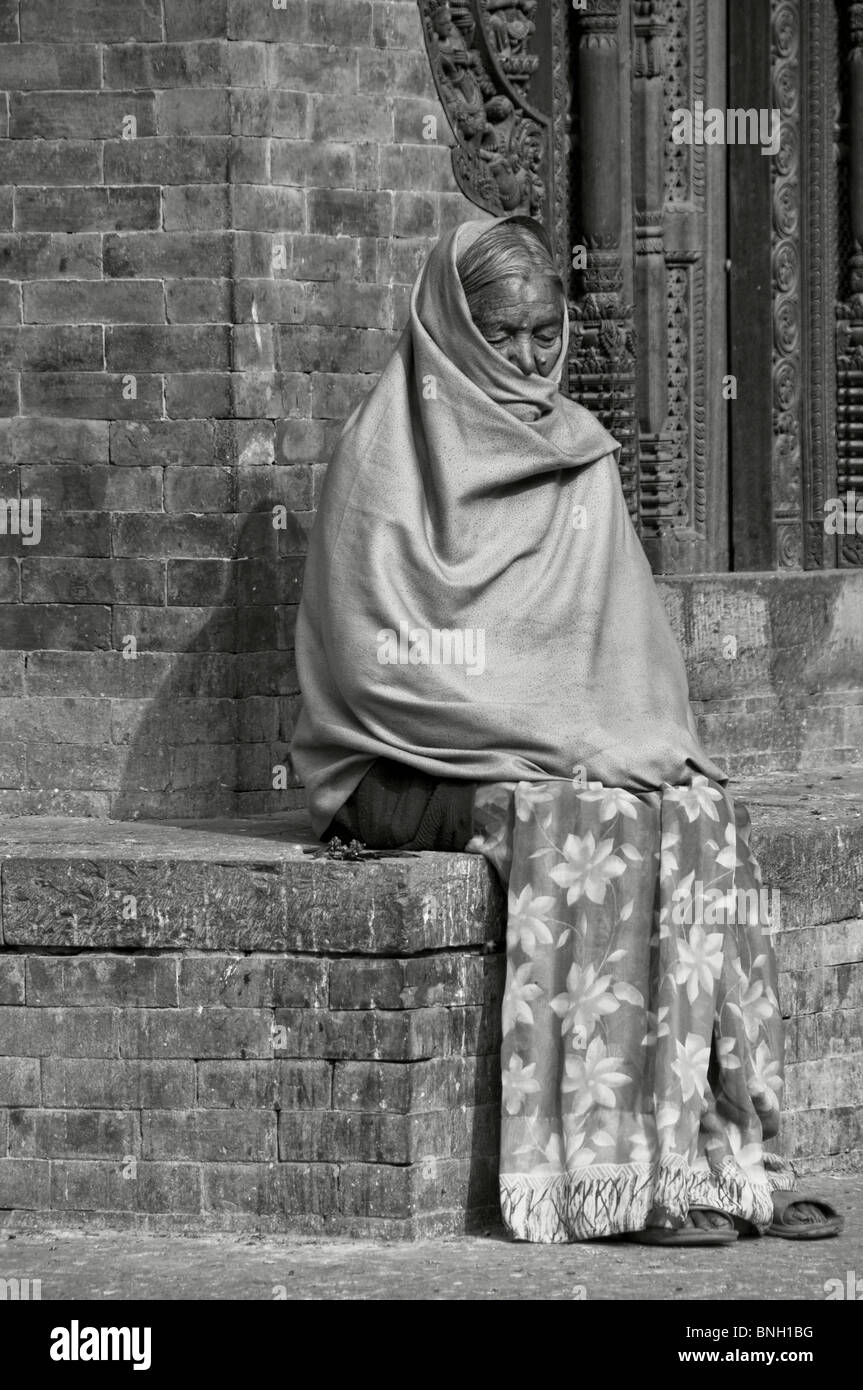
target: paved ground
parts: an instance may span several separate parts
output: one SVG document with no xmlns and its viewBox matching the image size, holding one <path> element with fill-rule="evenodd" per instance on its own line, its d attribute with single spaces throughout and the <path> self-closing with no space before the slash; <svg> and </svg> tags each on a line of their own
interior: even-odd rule
<svg viewBox="0 0 863 1390">
<path fill-rule="evenodd" d="M 42 1279 L 42 1300 L 273 1300 L 574 1300 L 693 1300 L 757 1301 L 778 1299 L 826 1301 L 828 1280 L 839 1280 L 844 1290 L 860 1276 L 859 1294 L 863 1298 L 863 1174 L 839 1178 L 820 1176 L 807 1184 L 844 1212 L 847 1230 L 839 1240 L 794 1243 L 771 1239 L 741 1241 L 725 1249 L 656 1250 L 618 1242 L 546 1247 L 510 1243 L 501 1233 L 411 1244 L 216 1236 L 193 1238 L 149 1235 L 64 1232 L 46 1234 L 0 1231 L 0 1278 Z"/>
</svg>

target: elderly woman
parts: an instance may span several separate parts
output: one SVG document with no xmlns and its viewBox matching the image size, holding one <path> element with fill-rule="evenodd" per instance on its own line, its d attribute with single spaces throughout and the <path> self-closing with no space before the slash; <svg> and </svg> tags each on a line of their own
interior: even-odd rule
<svg viewBox="0 0 863 1390">
<path fill-rule="evenodd" d="M 836 1234 L 842 1221 L 826 1204 L 794 1195 L 791 1169 L 761 1147 L 778 1129 L 782 1051 L 774 956 L 746 814 L 725 791 L 726 778 L 701 748 L 689 702 L 684 666 L 626 507 L 616 467 L 619 446 L 593 416 L 558 391 L 569 343 L 565 298 L 546 234 L 532 219 L 466 222 L 436 245 L 414 288 L 408 326 L 375 388 L 347 420 L 327 475 L 310 549 L 296 642 L 304 707 L 291 751 L 307 787 L 314 830 L 377 848 L 469 850 L 487 855 L 509 889 L 507 984 L 503 1006 L 501 1200 L 505 1224 L 517 1238 L 550 1243 L 622 1234 L 655 1244 L 721 1244 L 758 1232 L 797 1238 Z"/>
</svg>

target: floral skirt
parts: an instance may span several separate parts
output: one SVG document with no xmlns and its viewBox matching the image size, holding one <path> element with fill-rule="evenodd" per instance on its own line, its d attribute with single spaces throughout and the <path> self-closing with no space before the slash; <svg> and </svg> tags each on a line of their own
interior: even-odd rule
<svg viewBox="0 0 863 1390">
<path fill-rule="evenodd" d="M 476 793 L 473 850 L 487 855 L 508 889 L 507 974 L 503 1011 L 503 1096 L 500 1185 L 503 1220 L 515 1238 L 543 1243 L 583 1240 L 685 1222 L 690 1206 L 707 1206 L 747 1220 L 763 1231 L 772 1221 L 772 1190 L 795 1186 L 792 1169 L 761 1146 L 777 1133 L 782 1091 L 782 1023 L 778 1005 L 770 907 L 749 841 L 749 816 L 719 784 L 697 776 L 690 785 L 640 793 L 564 780 L 486 785 Z"/>
</svg>

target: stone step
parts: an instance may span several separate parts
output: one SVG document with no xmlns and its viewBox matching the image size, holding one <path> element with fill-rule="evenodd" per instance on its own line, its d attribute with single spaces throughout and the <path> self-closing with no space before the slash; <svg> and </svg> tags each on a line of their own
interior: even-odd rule
<svg viewBox="0 0 863 1390">
<path fill-rule="evenodd" d="M 301 813 L 248 820 L 149 824 L 31 818 L 0 822 L 0 1204 L 8 1223 L 65 1222 L 175 1229 L 294 1230 L 398 1236 L 436 1234 L 486 1223 L 495 1216 L 504 894 L 479 856 L 431 854 L 354 863 L 309 857 L 314 842 Z M 765 883 L 781 893 L 780 986 L 787 1027 L 787 1105 L 781 1149 L 810 1169 L 863 1159 L 863 815 L 863 768 L 736 783 L 731 790 L 749 806 Z"/>
</svg>

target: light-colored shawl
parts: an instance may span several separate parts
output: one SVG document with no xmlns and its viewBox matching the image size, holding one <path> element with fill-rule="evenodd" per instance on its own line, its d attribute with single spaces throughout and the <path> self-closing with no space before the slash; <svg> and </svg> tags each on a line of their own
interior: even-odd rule
<svg viewBox="0 0 863 1390">
<path fill-rule="evenodd" d="M 466 222 L 437 243 L 413 289 L 408 326 L 377 384 L 347 420 L 328 469 L 310 545 L 295 642 L 303 706 L 292 745 L 293 764 L 306 784 L 313 826 L 320 835 L 376 757 L 387 757 L 435 776 L 489 782 L 577 776 L 635 790 L 689 781 L 693 772 L 726 780 L 701 748 L 690 709 L 684 665 L 626 506 L 615 461 L 620 447 L 588 411 L 558 393 L 569 333 L 552 377 L 525 376 L 487 344 L 472 321 L 456 267 L 457 255 L 493 223 Z"/>
</svg>

